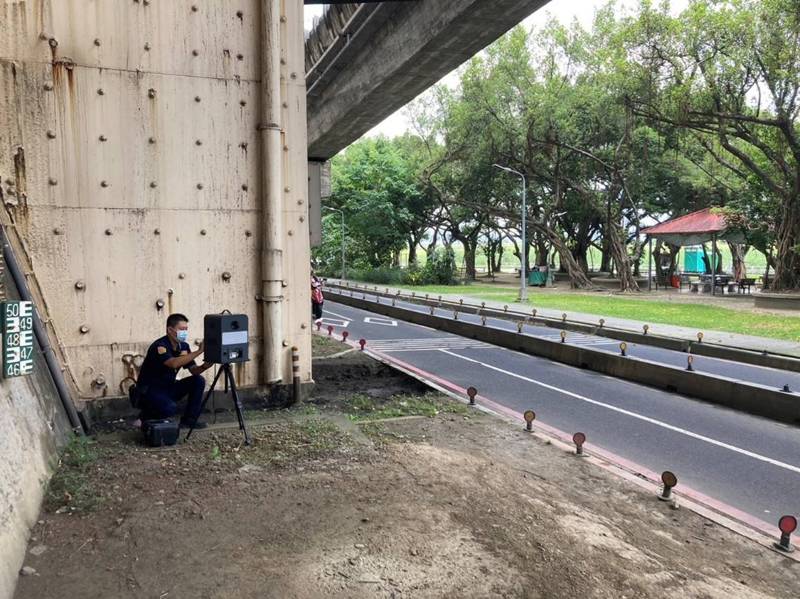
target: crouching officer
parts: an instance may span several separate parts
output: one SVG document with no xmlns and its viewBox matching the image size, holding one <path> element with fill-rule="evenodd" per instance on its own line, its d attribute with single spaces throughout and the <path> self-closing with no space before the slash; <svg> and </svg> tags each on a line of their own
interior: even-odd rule
<svg viewBox="0 0 800 599">
<path fill-rule="evenodd" d="M 139 405 L 142 410 L 142 421 L 154 419 L 162 419 L 174 416 L 177 411 L 177 401 L 188 395 L 187 407 L 179 424 L 184 427 L 205 428 L 207 423 L 198 422 L 205 384 L 205 380 L 201 375 L 213 365 L 208 363 L 198 366 L 194 359 L 203 354 L 202 342 L 199 349 L 193 352 L 188 343 L 188 318 L 182 314 L 172 314 L 166 319 L 166 335 L 153 342 L 149 348 L 139 374 L 136 387 L 139 398 Z M 190 370 L 191 376 L 176 381 L 176 377 L 181 367 Z"/>
</svg>

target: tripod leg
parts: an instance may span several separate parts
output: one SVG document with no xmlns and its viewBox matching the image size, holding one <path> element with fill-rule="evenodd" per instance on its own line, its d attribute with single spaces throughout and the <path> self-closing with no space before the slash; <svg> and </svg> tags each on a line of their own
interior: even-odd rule
<svg viewBox="0 0 800 599">
<path fill-rule="evenodd" d="M 230 370 L 230 365 L 225 365 L 226 369 L 226 378 L 231 390 L 233 400 L 240 428 L 243 432 L 245 440 L 245 445 L 251 445 L 251 440 L 244 420 L 243 409 L 234 380 L 233 374 Z"/>
<path fill-rule="evenodd" d="M 206 405 L 213 392 L 218 381 L 224 370 L 220 369 L 217 373 L 214 379 L 201 404 L 198 415 L 198 418 L 205 408 Z M 188 441 L 189 438 L 194 430 L 195 421 L 186 436 L 184 441 Z"/>
</svg>

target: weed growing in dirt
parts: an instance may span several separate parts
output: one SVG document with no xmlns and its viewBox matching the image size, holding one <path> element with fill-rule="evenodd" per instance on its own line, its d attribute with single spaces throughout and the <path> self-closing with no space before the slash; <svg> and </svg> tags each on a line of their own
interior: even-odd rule
<svg viewBox="0 0 800 599">
<path fill-rule="evenodd" d="M 47 511 L 58 511 L 66 508 L 77 511 L 92 511 L 99 507 L 103 499 L 89 483 L 89 469 L 102 457 L 103 453 L 98 447 L 96 442 L 87 437 L 73 437 L 65 449 L 59 461 L 58 467 L 50 481 L 45 498 L 44 506 Z"/>
<path fill-rule="evenodd" d="M 422 416 L 433 417 L 441 413 L 453 413 L 460 414 L 467 413 L 468 409 L 464 404 L 459 403 L 437 394 L 429 394 L 420 396 L 406 395 L 396 395 L 386 399 L 377 399 L 364 394 L 355 394 L 345 401 L 345 410 L 351 421 L 376 420 L 406 416 Z"/>
<path fill-rule="evenodd" d="M 350 349 L 350 347 L 332 337 L 323 336 L 315 334 L 316 335 L 312 335 L 312 357 L 326 357 Z"/>
<path fill-rule="evenodd" d="M 280 465 L 310 459 L 324 458 L 352 445 L 350 434 L 343 431 L 333 422 L 317 417 L 312 417 L 300 422 L 287 422 L 276 424 L 251 427 L 250 432 L 253 439 L 253 445 L 249 447 L 243 446 L 241 436 L 238 432 L 229 431 L 214 433 L 204 438 L 199 437 L 195 445 L 209 463 L 231 466 L 247 463 L 255 465 Z"/>
</svg>

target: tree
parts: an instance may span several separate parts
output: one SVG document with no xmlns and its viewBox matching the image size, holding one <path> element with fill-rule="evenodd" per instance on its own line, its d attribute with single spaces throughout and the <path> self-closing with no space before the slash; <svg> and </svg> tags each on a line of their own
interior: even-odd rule
<svg viewBox="0 0 800 599">
<path fill-rule="evenodd" d="M 636 84 L 631 90 L 630 103 L 636 113 L 667 129 L 679 129 L 703 147 L 710 157 L 743 182 L 763 194 L 762 201 L 772 206 L 762 214 L 769 220 L 766 230 L 775 246 L 775 289 L 796 289 L 800 287 L 800 134 L 797 123 L 800 112 L 800 13 L 796 0 L 693 0 L 688 9 L 676 19 L 646 3 L 639 19 L 631 28 L 630 54 L 640 60 L 628 62 L 630 80 Z M 730 208 L 744 215 L 749 210 L 741 204 Z"/>
<path fill-rule="evenodd" d="M 348 230 L 349 253 L 354 267 L 371 267 L 391 266 L 396 260 L 396 255 L 412 241 L 414 249 L 421 239 L 426 228 L 430 197 L 420 185 L 413 152 L 414 140 L 403 138 L 391 140 L 378 138 L 359 141 L 334 159 L 332 167 L 332 188 L 331 205 L 344 211 Z"/>
</svg>

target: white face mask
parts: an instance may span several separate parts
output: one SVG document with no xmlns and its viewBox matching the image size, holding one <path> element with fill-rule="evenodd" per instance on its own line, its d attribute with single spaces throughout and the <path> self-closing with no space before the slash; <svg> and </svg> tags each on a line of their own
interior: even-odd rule
<svg viewBox="0 0 800 599">
<path fill-rule="evenodd" d="M 188 330 L 179 330 L 176 332 L 176 336 L 179 341 L 184 343 L 188 342 Z"/>
</svg>

